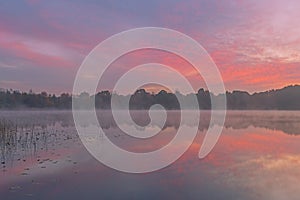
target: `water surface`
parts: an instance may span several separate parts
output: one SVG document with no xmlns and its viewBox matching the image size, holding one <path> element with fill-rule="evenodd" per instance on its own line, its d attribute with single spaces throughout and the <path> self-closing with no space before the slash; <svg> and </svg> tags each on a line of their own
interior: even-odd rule
<svg viewBox="0 0 300 200">
<path fill-rule="evenodd" d="M 129 174 L 116 171 L 101 164 L 90 155 L 81 143 L 76 133 L 71 111 L 1 111 L 0 116 L 0 196 L 4 199 L 100 199 L 223 199 L 281 199 L 300 199 L 300 112 L 296 111 L 228 111 L 224 130 L 219 141 L 211 153 L 203 160 L 198 159 L 198 153 L 209 122 L 210 116 L 208 112 L 201 113 L 200 125 L 188 119 L 182 123 L 191 126 L 198 126 L 198 134 L 190 148 L 181 158 L 171 165 L 159 171 L 143 174 Z M 136 152 L 147 152 L 160 148 L 169 142 L 175 135 L 179 125 L 180 115 L 179 111 L 169 111 L 167 121 L 160 134 L 146 140 L 135 139 L 122 132 L 116 125 L 109 111 L 99 111 L 98 114 L 101 126 L 110 140 L 122 148 Z M 138 125 L 145 125 L 149 123 L 149 117 L 145 111 L 135 111 L 131 114 Z M 123 124 L 127 123 L 125 118 Z"/>
</svg>

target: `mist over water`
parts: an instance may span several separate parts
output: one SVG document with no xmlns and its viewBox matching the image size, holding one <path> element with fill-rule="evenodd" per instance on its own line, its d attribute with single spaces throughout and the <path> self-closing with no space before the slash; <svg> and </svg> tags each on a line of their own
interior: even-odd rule
<svg viewBox="0 0 300 200">
<path fill-rule="evenodd" d="M 189 149 L 181 158 L 171 165 L 159 171 L 145 174 L 135 175 L 118 172 L 103 165 L 93 158 L 82 145 L 75 128 L 71 111 L 0 111 L 0 196 L 4 196 L 8 199 L 71 199 L 94 198 L 151 199 L 156 198 L 197 199 L 297 199 L 300 195 L 300 187 L 298 183 L 300 179 L 300 111 L 228 111 L 224 129 L 220 139 L 214 149 L 206 158 L 199 160 L 197 156 L 210 121 L 210 111 L 201 111 L 201 122 L 196 122 L 191 119 L 182 122 L 188 126 L 198 126 L 198 135 Z M 113 119 L 111 112 L 102 110 L 97 112 L 100 125 L 109 139 L 114 143 L 127 150 L 135 152 L 146 152 L 158 149 L 168 143 L 176 134 L 180 120 L 180 111 L 167 111 L 167 120 L 159 134 L 147 139 L 138 139 L 127 135 L 120 130 Z M 150 119 L 147 111 L 131 111 L 132 118 L 138 125 L 143 126 L 148 125 Z M 126 118 L 122 118 L 122 123 L 127 126 L 133 126 Z M 103 138 L 103 143 L 107 142 Z M 83 123 L 91 123 L 87 121 Z"/>
</svg>

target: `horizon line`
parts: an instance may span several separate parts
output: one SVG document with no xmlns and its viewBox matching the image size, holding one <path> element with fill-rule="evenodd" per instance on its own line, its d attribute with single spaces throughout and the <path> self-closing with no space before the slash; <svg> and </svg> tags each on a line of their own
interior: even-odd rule
<svg viewBox="0 0 300 200">
<path fill-rule="evenodd" d="M 129 94 L 131 93 L 125 95 L 121 94 L 118 94 L 118 93 L 108 89 L 105 89 L 97 91 L 95 94 L 89 94 L 89 93 L 84 91 L 79 94 L 74 95 L 72 92 L 61 92 L 60 94 L 50 93 L 46 91 L 35 92 L 31 89 L 28 91 L 22 91 L 18 89 L 14 89 L 10 88 L 9 89 L 5 88 L 0 88 L 0 92 L 8 92 L 6 91 L 14 92 L 18 92 L 22 94 L 24 93 L 31 94 L 38 94 L 47 93 L 47 95 L 51 95 L 60 96 L 64 94 L 68 94 L 72 96 L 77 96 L 83 93 L 86 93 L 90 95 L 91 96 L 95 95 L 99 93 L 107 91 L 111 93 L 109 94 L 115 94 L 125 96 L 129 95 L 133 95 L 136 91 L 140 90 L 144 90 L 148 93 L 152 95 L 156 95 L 162 91 L 167 91 L 165 92 L 174 94 L 177 92 L 179 92 L 181 95 L 180 91 L 179 91 L 171 92 L 164 89 L 159 90 L 158 92 L 149 91 L 148 92 L 146 88 L 140 88 L 136 90 L 133 94 Z M 267 92 L 280 90 L 283 89 L 290 87 L 298 87 L 300 86 L 300 82 L 299 84 L 292 84 L 280 87 L 281 88 L 274 88 L 266 90 L 260 91 L 251 92 L 244 90 L 237 89 L 231 90 L 226 90 L 226 94 L 228 91 L 229 93 L 238 92 L 245 92 L 251 95 L 259 93 L 263 93 Z M 196 94 L 199 90 L 203 89 L 205 92 L 209 92 L 212 93 L 206 88 L 199 88 L 196 92 L 195 90 Z M 190 94 L 192 93 L 188 93 L 186 94 Z"/>
</svg>

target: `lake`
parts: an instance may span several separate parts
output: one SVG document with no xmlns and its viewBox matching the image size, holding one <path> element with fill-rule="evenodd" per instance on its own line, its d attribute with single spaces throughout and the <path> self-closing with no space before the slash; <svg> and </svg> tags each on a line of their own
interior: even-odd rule
<svg viewBox="0 0 300 200">
<path fill-rule="evenodd" d="M 90 155 L 81 142 L 75 128 L 71 111 L 0 111 L 0 197 L 5 200 L 14 199 L 70 199 L 74 200 L 79 199 L 220 199 L 224 200 L 241 199 L 245 200 L 260 199 L 268 200 L 299 199 L 300 195 L 300 111 L 228 111 L 223 132 L 217 144 L 209 155 L 203 159 L 198 159 L 198 153 L 209 124 L 210 115 L 208 111 L 201 112 L 200 124 L 191 122 L 189 120 L 182 122 L 190 126 L 198 126 L 198 134 L 187 152 L 174 163 L 158 171 L 142 174 L 131 174 L 120 172 L 105 166 Z M 175 135 L 179 125 L 180 111 L 168 111 L 167 121 L 159 134 L 149 139 L 140 140 L 129 136 L 122 132 L 116 125 L 109 111 L 98 111 L 99 121 L 107 136 L 112 142 L 125 149 L 137 152 L 147 152 L 160 148 L 169 142 Z M 149 124 L 149 117 L 145 111 L 132 111 L 132 118 L 141 126 Z"/>
</svg>

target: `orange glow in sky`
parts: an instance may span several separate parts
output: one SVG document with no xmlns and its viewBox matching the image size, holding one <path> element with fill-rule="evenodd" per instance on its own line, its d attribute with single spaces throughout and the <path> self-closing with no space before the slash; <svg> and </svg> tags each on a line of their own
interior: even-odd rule
<svg viewBox="0 0 300 200">
<path fill-rule="evenodd" d="M 2 3 L 0 9 L 0 88 L 9 88 L 28 91 L 30 88 L 37 92 L 44 90 L 53 93 L 71 92 L 74 79 L 76 72 L 84 58 L 97 44 L 110 36 L 119 32 L 133 28 L 151 26 L 170 28 L 188 35 L 201 44 L 209 53 L 219 68 L 227 90 L 245 90 L 249 92 L 262 91 L 294 84 L 300 84 L 300 2 L 295 0 L 288 1 L 276 0 L 266 0 L 257 2 L 234 0 L 221 2 L 216 0 L 210 1 L 203 0 L 199 1 L 195 0 L 180 2 L 176 2 L 169 0 L 163 2 L 156 0 L 149 2 L 139 1 L 128 3 L 121 1 L 112 3 L 99 1 L 90 3 L 83 1 L 70 2 L 54 1 L 49 2 L 25 0 L 18 3 L 7 1 Z M 112 65 L 107 73 L 107 80 L 105 79 L 98 89 L 111 89 L 116 79 L 133 65 L 156 61 L 172 66 L 186 76 L 195 88 L 206 88 L 202 79 L 188 63 L 177 56 L 151 51 L 134 52 L 126 58 L 121 58 Z M 162 78 L 166 78 L 163 73 L 157 72 Z"/>
</svg>

